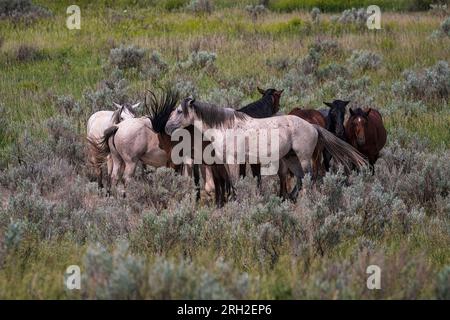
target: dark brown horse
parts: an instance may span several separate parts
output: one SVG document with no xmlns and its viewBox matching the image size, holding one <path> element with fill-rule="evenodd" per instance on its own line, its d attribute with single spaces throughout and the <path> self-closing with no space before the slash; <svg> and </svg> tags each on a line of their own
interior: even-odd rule
<svg viewBox="0 0 450 320">
<path fill-rule="evenodd" d="M 387 133 L 384 127 L 381 114 L 375 109 L 369 108 L 364 110 L 360 108 L 354 110 L 350 109 L 350 117 L 345 124 L 345 130 L 347 142 L 357 149 L 360 152 L 367 157 L 372 168 L 372 173 L 374 173 L 374 165 L 378 158 L 380 150 L 384 147 L 387 139 Z"/>
<path fill-rule="evenodd" d="M 318 125 L 326 129 L 326 120 L 322 113 L 316 110 L 310 109 L 306 109 L 294 108 L 288 115 L 294 115 L 299 117 L 309 122 L 309 123 Z M 322 160 L 323 146 L 318 145 L 315 150 L 313 156 L 312 166 L 314 178 L 317 178 L 319 174 L 319 171 L 322 167 Z"/>
</svg>

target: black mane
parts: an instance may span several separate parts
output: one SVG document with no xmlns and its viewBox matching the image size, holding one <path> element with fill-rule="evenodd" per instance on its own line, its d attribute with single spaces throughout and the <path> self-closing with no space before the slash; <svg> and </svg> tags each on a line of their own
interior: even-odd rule
<svg viewBox="0 0 450 320">
<path fill-rule="evenodd" d="M 204 102 L 195 101 L 190 104 L 197 117 L 202 121 L 208 126 L 212 128 L 217 127 L 232 126 L 234 122 L 235 118 L 242 119 L 246 119 L 246 114 L 238 111 L 228 109 Z M 182 105 L 183 112 L 187 114 L 190 108 L 189 103 L 192 99 L 188 98 L 183 100 Z"/>
<path fill-rule="evenodd" d="M 179 99 L 179 93 L 171 88 L 169 88 L 163 91 L 165 92 L 158 99 L 153 92 L 149 91 L 150 95 L 150 107 L 148 107 L 150 115 L 149 117 L 151 121 L 152 125 L 154 131 L 158 133 L 164 133 L 166 124 Z"/>
</svg>

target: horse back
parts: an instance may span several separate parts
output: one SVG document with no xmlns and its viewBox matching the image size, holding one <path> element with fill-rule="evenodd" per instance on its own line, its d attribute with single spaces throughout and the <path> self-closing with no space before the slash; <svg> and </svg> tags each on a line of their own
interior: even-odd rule
<svg viewBox="0 0 450 320">
<path fill-rule="evenodd" d="M 307 121 L 312 124 L 316 124 L 324 128 L 326 127 L 326 120 L 322 113 L 316 110 L 310 109 L 305 109 L 295 108 L 288 114 L 290 115 L 294 115 L 299 117 Z"/>
<path fill-rule="evenodd" d="M 387 139 L 387 133 L 383 123 L 382 117 L 379 111 L 375 109 L 371 109 L 371 110 L 368 117 L 369 119 L 369 125 L 373 127 L 373 131 L 376 136 L 372 138 L 374 139 L 377 146 L 378 151 L 379 151 L 383 148 L 386 143 Z"/>
</svg>

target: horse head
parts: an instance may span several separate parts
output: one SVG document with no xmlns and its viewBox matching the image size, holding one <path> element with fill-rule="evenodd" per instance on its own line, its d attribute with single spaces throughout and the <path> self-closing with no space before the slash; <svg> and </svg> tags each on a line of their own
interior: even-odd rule
<svg viewBox="0 0 450 320">
<path fill-rule="evenodd" d="M 262 94 L 263 98 L 266 97 L 271 97 L 273 106 L 273 114 L 277 113 L 279 110 L 280 104 L 279 104 L 281 96 L 282 92 L 283 94 L 284 89 L 280 90 L 277 90 L 273 88 L 267 89 L 265 90 L 258 87 L 257 88 L 258 92 Z"/>
<path fill-rule="evenodd" d="M 346 106 L 351 101 L 334 100 L 332 103 L 324 102 L 330 109 L 328 113 L 328 130 L 334 133 L 338 138 L 344 139 L 345 137 L 344 121 L 346 112 Z"/>
<path fill-rule="evenodd" d="M 360 146 L 364 145 L 366 141 L 366 131 L 369 121 L 369 115 L 371 111 L 371 107 L 365 111 L 360 108 L 358 108 L 355 110 L 350 109 L 350 116 L 349 120 L 350 127 L 353 132 L 356 139 L 357 144 Z"/>
<path fill-rule="evenodd" d="M 117 103 L 113 102 L 114 105 L 117 109 L 114 114 L 113 116 L 115 120 L 115 124 L 123 121 L 127 119 L 134 118 L 136 117 L 136 112 L 137 108 L 142 104 L 139 102 L 137 103 L 132 105 L 128 103 L 121 105 Z"/>
</svg>

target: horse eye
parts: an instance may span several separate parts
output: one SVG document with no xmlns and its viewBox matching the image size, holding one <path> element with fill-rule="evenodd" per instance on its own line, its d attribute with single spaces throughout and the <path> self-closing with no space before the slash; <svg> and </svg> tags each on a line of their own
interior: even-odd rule
<svg viewBox="0 0 450 320">
<path fill-rule="evenodd" d="M 179 108 L 177 111 L 178 114 L 181 114 L 182 112 L 181 108 L 180 110 Z"/>
</svg>

